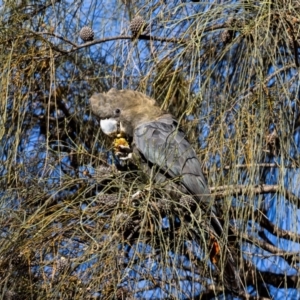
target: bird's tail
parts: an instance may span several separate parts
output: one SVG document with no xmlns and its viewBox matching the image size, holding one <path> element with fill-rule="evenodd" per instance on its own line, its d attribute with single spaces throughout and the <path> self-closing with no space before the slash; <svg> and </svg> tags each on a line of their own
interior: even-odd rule
<svg viewBox="0 0 300 300">
<path fill-rule="evenodd" d="M 210 260 L 218 269 L 224 285 L 225 289 L 235 294 L 236 295 L 240 295 L 243 291 L 242 286 L 242 282 L 239 274 L 239 270 L 237 260 L 238 262 L 238 256 L 235 250 L 228 247 L 226 244 L 222 246 L 220 244 L 221 237 L 218 233 L 217 237 L 215 234 L 215 230 L 213 230 L 214 234 L 211 234 L 210 239 Z"/>
<path fill-rule="evenodd" d="M 241 281 L 240 276 L 238 270 L 237 262 L 231 250 L 227 249 L 226 253 L 223 273 L 222 271 L 224 285 L 227 290 L 235 294 L 236 295 L 240 295 L 243 291 L 241 284 Z"/>
</svg>

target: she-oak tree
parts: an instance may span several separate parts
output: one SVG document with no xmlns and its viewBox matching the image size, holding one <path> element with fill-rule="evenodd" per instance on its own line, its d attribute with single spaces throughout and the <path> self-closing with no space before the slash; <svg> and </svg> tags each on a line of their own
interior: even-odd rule
<svg viewBox="0 0 300 300">
<path fill-rule="evenodd" d="M 298 57 L 300 6 L 294 1 L 170 1 L 95 1 L 90 3 L 59 1 L 25 1 L 3 1 L 0 12 L 1 112 L 0 174 L 1 200 L 0 293 L 6 299 L 56 299 L 118 298 L 157 299 L 231 298 L 231 293 L 223 285 L 221 272 L 226 272 L 222 258 L 223 245 L 228 245 L 238 253 L 238 268 L 245 290 L 237 297 L 255 299 L 298 298 L 299 238 L 299 98 Z M 111 87 L 135 89 L 149 95 L 158 101 L 162 109 L 167 109 L 178 119 L 203 164 L 202 168 L 217 206 L 231 232 L 226 240 L 214 241 L 207 233 L 204 216 L 194 219 L 187 209 L 190 199 L 174 202 L 170 191 L 154 184 L 149 175 L 123 171 L 112 155 L 112 140 L 102 135 L 97 120 L 92 117 L 87 101 L 93 93 L 108 91 Z M 218 270 L 210 263 L 218 260 Z M 85 27 L 93 31 L 80 31 Z"/>
</svg>

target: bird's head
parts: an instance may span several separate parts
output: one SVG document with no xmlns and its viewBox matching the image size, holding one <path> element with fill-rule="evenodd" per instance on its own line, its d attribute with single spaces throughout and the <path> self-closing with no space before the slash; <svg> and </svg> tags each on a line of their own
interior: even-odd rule
<svg viewBox="0 0 300 300">
<path fill-rule="evenodd" d="M 93 113 L 100 118 L 100 125 L 103 132 L 108 135 L 113 136 L 117 136 L 118 134 L 125 135 L 132 137 L 133 135 L 134 128 L 141 124 L 155 119 L 165 113 L 157 106 L 156 101 L 142 93 L 131 90 L 120 90 L 112 89 L 105 93 L 94 94 L 90 99 L 91 108 Z"/>
</svg>

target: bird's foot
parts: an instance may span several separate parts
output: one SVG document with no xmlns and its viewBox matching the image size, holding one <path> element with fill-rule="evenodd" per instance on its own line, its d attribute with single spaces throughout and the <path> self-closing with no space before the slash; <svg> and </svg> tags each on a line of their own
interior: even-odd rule
<svg viewBox="0 0 300 300">
<path fill-rule="evenodd" d="M 118 151 L 115 152 L 116 158 L 117 156 L 119 160 L 124 161 L 128 161 L 133 159 L 132 154 L 132 149 L 127 145 L 119 145 L 118 147 Z"/>
<path fill-rule="evenodd" d="M 132 153 L 130 153 L 126 156 L 125 157 L 123 152 L 116 152 L 115 154 L 118 158 L 119 159 L 122 161 L 128 161 L 133 160 L 133 158 Z"/>
</svg>

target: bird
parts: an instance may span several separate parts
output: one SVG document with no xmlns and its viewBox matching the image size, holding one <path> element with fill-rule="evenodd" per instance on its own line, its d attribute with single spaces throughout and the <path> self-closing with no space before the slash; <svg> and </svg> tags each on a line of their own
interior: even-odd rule
<svg viewBox="0 0 300 300">
<path fill-rule="evenodd" d="M 219 220 L 217 211 L 212 199 L 208 185 L 202 172 L 201 164 L 192 146 L 188 141 L 184 133 L 180 128 L 179 124 L 171 114 L 161 109 L 156 100 L 140 92 L 128 89 L 120 90 L 113 88 L 105 93 L 96 93 L 92 95 L 89 101 L 93 114 L 99 118 L 101 130 L 107 135 L 113 137 L 125 137 L 130 140 L 130 150 L 148 165 L 150 170 L 153 169 L 158 170 L 156 178 L 157 181 L 163 181 L 177 179 L 176 181 L 184 192 L 192 196 L 203 211 L 209 216 L 211 225 L 216 235 L 220 237 L 223 233 L 223 227 Z M 235 266 L 235 260 L 229 250 L 226 258 L 224 276 L 224 281 L 230 290 L 239 295 L 241 289 L 239 276 Z"/>
</svg>

